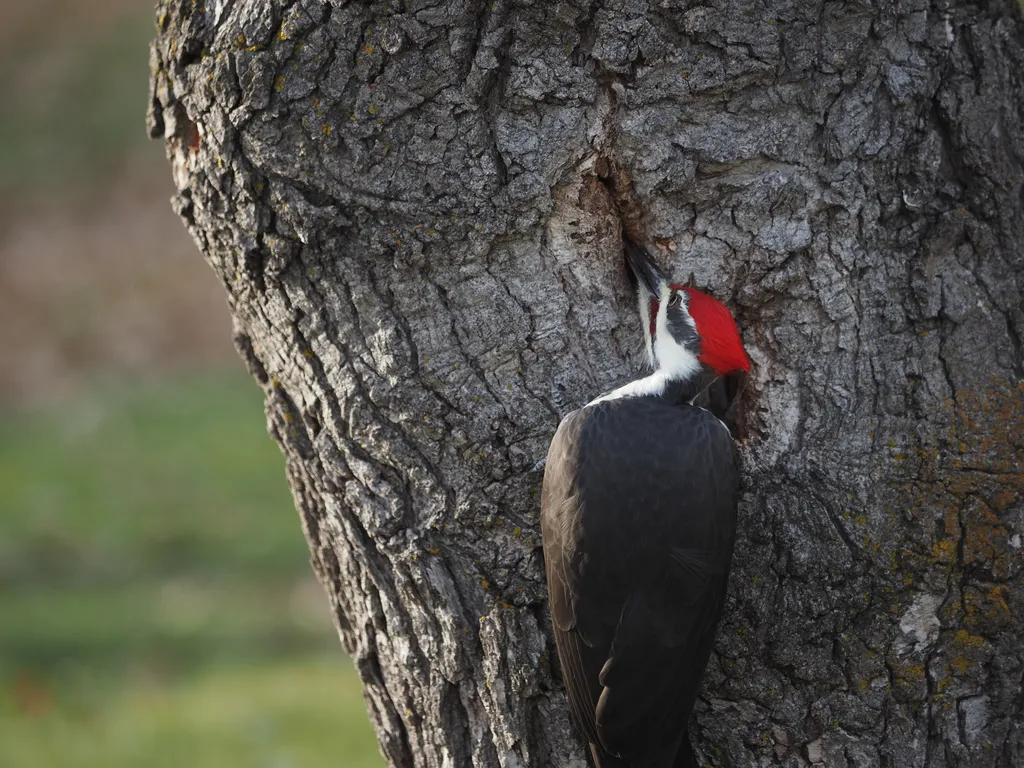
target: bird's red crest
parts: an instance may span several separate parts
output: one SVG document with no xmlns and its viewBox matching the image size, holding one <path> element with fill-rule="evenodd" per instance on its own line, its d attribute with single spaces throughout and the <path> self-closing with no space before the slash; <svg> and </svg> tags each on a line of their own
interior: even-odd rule
<svg viewBox="0 0 1024 768">
<path fill-rule="evenodd" d="M 722 375 L 739 370 L 750 372 L 750 362 L 745 352 L 737 325 L 728 308 L 712 297 L 696 289 L 678 285 L 672 285 L 673 290 L 685 290 L 688 297 L 688 310 L 696 325 L 696 331 L 700 338 L 701 352 L 698 359 Z"/>
</svg>

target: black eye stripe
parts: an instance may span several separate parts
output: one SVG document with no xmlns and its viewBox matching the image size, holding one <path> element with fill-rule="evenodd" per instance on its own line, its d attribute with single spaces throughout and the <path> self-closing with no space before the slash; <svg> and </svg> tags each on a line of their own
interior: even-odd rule
<svg viewBox="0 0 1024 768">
<path fill-rule="evenodd" d="M 668 305 L 673 311 L 667 313 L 666 320 L 667 330 L 677 343 L 699 355 L 700 351 L 700 339 L 690 320 L 688 313 L 682 307 L 681 297 L 674 305 L 671 298 Z"/>
</svg>

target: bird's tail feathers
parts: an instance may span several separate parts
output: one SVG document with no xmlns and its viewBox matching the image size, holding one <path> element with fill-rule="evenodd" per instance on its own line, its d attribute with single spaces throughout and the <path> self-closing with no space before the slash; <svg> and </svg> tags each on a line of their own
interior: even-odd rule
<svg viewBox="0 0 1024 768">
<path fill-rule="evenodd" d="M 596 744 L 591 744 L 591 750 L 596 768 L 697 768 L 689 738 L 688 732 L 684 731 L 679 741 L 660 750 L 640 757 L 620 758 L 612 755 Z"/>
<path fill-rule="evenodd" d="M 599 745 L 591 744 L 591 752 L 594 762 L 596 768 L 631 768 L 631 763 L 627 760 L 616 757 L 603 750 Z"/>
</svg>

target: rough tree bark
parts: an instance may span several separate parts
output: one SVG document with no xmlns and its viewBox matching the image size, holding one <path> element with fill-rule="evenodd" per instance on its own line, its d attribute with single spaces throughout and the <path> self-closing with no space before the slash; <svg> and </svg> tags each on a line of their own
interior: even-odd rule
<svg viewBox="0 0 1024 768">
<path fill-rule="evenodd" d="M 714 766 L 1024 766 L 1024 383 L 1024 211 L 1024 27 L 1014 1 L 961 3 L 938 0 L 833 1 L 535 0 L 162 0 L 152 58 L 151 134 L 165 138 L 178 191 L 173 203 L 228 293 L 239 351 L 264 389 L 271 432 L 282 447 L 316 571 L 330 596 L 342 641 L 358 666 L 383 752 L 393 766 L 582 766 L 585 761 L 570 729 L 549 631 L 539 550 L 537 463 L 562 415 L 638 370 L 642 339 L 621 256 L 620 231 L 661 248 L 665 265 L 712 291 L 735 309 L 755 366 L 748 401 L 741 531 L 726 614 L 694 728 L 698 750 Z"/>
</svg>

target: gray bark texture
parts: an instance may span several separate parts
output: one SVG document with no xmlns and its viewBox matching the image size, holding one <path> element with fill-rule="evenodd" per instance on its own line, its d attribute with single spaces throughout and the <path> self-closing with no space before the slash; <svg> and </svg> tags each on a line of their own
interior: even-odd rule
<svg viewBox="0 0 1024 768">
<path fill-rule="evenodd" d="M 621 233 L 657 248 L 663 265 L 726 301 L 736 314 L 755 368 L 745 398 L 744 484 L 739 537 L 726 612 L 692 731 L 698 755 L 710 766 L 1024 767 L 1024 204 L 1024 24 L 1014 1 L 541 0 L 162 0 L 152 52 L 151 134 L 165 139 L 178 191 L 173 203 L 228 293 L 239 351 L 266 394 L 270 430 L 281 446 L 316 571 L 330 597 L 342 641 L 359 669 L 383 753 L 392 766 L 584 766 L 586 759 L 570 726 L 548 623 L 538 527 L 540 460 L 561 416 L 639 371 L 642 333 L 622 257 Z"/>
</svg>

